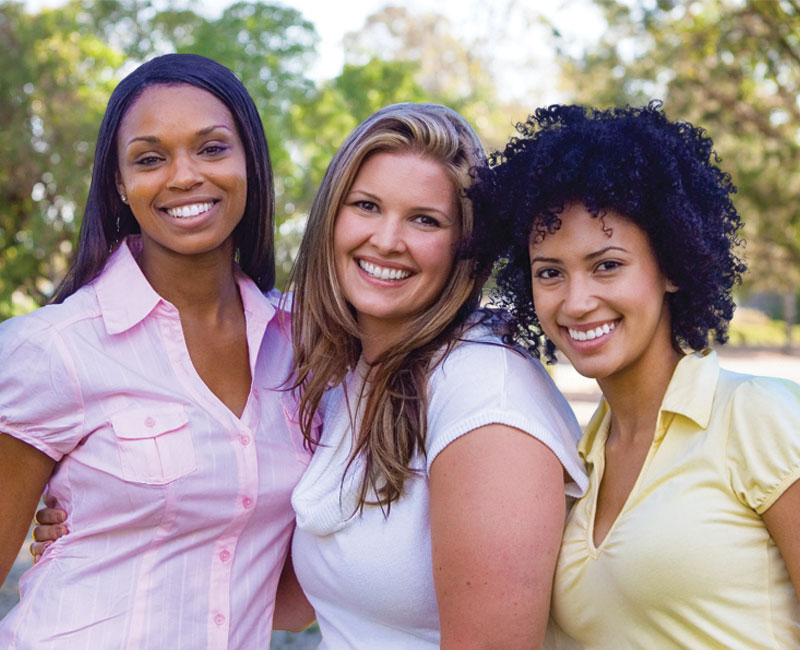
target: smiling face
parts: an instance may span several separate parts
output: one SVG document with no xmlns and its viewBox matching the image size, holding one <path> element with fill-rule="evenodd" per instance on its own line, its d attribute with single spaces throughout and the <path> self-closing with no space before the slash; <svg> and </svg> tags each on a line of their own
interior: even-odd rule
<svg viewBox="0 0 800 650">
<path fill-rule="evenodd" d="M 632 221 L 613 212 L 608 212 L 596 219 L 580 204 L 571 204 L 562 212 L 560 229 L 530 244 L 533 297 L 537 315 L 544 332 L 582 375 L 596 379 L 601 383 L 618 378 L 646 376 L 652 364 L 664 363 L 676 354 L 672 344 L 669 309 L 665 294 L 678 290 L 660 270 L 646 233 Z"/>
<path fill-rule="evenodd" d="M 362 342 L 368 355 L 369 340 L 388 342 L 402 336 L 408 321 L 435 301 L 443 289 L 454 266 L 456 244 L 460 234 L 460 208 L 453 182 L 444 167 L 437 161 L 412 153 L 377 153 L 368 157 L 362 165 L 336 216 L 333 246 L 337 279 L 346 299 L 354 308 L 365 338 Z"/>
<path fill-rule="evenodd" d="M 152 260 L 158 255 L 195 255 L 219 250 L 229 257 L 233 253 L 232 232 L 242 218 L 247 198 L 247 179 L 245 153 L 234 119 L 227 107 L 211 93 L 190 85 L 155 85 L 144 90 L 124 116 L 117 135 L 118 161 L 117 185 L 120 193 L 125 195 L 142 233 L 143 257 Z"/>
</svg>

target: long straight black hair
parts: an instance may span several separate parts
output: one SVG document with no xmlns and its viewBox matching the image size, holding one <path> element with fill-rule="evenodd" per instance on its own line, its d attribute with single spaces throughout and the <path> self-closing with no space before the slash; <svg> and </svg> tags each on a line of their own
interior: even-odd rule
<svg viewBox="0 0 800 650">
<path fill-rule="evenodd" d="M 275 280 L 274 255 L 274 188 L 267 144 L 260 117 L 252 99 L 239 79 L 226 67 L 208 58 L 193 54 L 168 54 L 154 58 L 138 67 L 120 82 L 110 97 L 98 135 L 91 182 L 75 257 L 62 283 L 54 296 L 53 302 L 61 302 L 101 272 L 111 253 L 126 235 L 141 232 L 129 207 L 120 200 L 116 185 L 116 173 L 118 169 L 117 134 L 125 114 L 145 89 L 157 85 L 189 84 L 207 91 L 219 99 L 230 111 L 235 121 L 245 151 L 247 179 L 247 198 L 243 217 L 234 231 L 234 241 L 240 267 L 264 291 L 271 290 Z"/>
</svg>

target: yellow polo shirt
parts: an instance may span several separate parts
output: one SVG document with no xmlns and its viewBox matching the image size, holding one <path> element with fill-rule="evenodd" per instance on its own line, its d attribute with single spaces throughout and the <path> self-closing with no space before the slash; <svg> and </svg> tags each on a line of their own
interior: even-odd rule
<svg viewBox="0 0 800 650">
<path fill-rule="evenodd" d="M 760 516 L 800 475 L 800 385 L 787 380 L 742 375 L 720 369 L 714 352 L 706 351 L 685 356 L 676 367 L 661 408 L 654 440 L 635 484 L 616 521 L 598 548 L 594 546 L 592 530 L 599 484 L 604 468 L 604 449 L 610 422 L 608 405 L 602 401 L 578 446 L 590 472 L 588 493 L 576 503 L 568 518 L 555 577 L 552 614 L 559 627 L 584 647 L 610 650 L 670 648 L 744 650 L 800 648 L 800 605 L 784 563 Z"/>
</svg>

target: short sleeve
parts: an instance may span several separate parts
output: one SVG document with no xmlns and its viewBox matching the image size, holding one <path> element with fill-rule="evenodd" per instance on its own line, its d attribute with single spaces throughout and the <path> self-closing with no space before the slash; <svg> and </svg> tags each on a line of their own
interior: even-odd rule
<svg viewBox="0 0 800 650">
<path fill-rule="evenodd" d="M 573 482 L 566 487 L 569 496 L 580 496 L 585 492 L 587 481 L 583 466 L 575 449 L 581 432 L 573 412 L 540 363 L 523 352 L 504 345 L 492 336 L 458 345 L 435 370 L 431 379 L 426 450 L 428 472 L 434 459 L 447 445 L 468 432 L 490 424 L 501 424 L 518 429 L 536 438 L 551 449 L 558 458 Z"/>
<path fill-rule="evenodd" d="M 740 385 L 732 395 L 730 413 L 730 430 L 727 448 L 727 459 L 734 491 L 740 499 L 759 514 L 763 514 L 800 476 L 800 385 L 788 380 L 760 377 L 754 377 Z"/>
<path fill-rule="evenodd" d="M 11 319 L 0 324 L 0 433 L 8 434 L 32 446 L 57 461 L 72 450 L 82 438 L 84 413 L 82 397 L 76 372 L 68 347 L 57 329 L 32 314 Z"/>
</svg>

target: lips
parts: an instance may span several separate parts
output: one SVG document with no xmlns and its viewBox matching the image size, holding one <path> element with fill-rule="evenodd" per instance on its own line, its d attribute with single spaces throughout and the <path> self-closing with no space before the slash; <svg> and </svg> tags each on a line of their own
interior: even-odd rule
<svg viewBox="0 0 800 650">
<path fill-rule="evenodd" d="M 568 327 L 567 330 L 571 339 L 578 341 L 586 341 L 596 339 L 608 334 L 616 328 L 616 321 L 611 321 L 587 330 L 580 330 Z"/>
<path fill-rule="evenodd" d="M 372 277 L 382 280 L 399 281 L 410 277 L 412 273 L 406 270 L 379 266 L 361 259 L 358 259 L 358 265 L 363 271 Z"/>
<path fill-rule="evenodd" d="M 211 201 L 204 201 L 195 203 L 187 204 L 170 208 L 165 208 L 164 211 L 172 217 L 181 219 L 195 217 L 208 211 L 214 206 L 215 202 Z"/>
</svg>

